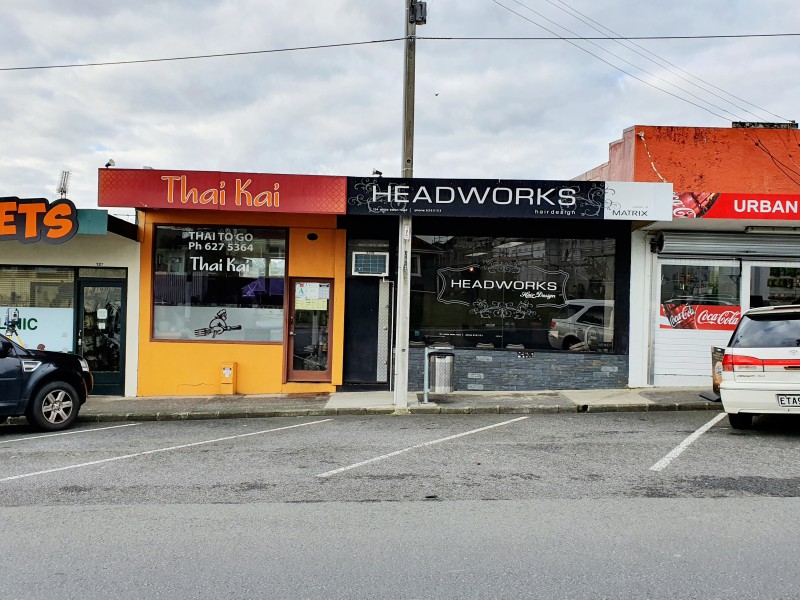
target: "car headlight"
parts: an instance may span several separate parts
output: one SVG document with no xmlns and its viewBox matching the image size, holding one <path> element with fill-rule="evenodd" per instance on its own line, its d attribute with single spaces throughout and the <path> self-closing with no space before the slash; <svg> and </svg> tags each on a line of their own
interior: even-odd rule
<svg viewBox="0 0 800 600">
<path fill-rule="evenodd" d="M 79 356 L 79 360 L 81 367 L 83 371 L 89 372 L 90 370 L 88 363 L 84 358 L 80 357 Z"/>
</svg>

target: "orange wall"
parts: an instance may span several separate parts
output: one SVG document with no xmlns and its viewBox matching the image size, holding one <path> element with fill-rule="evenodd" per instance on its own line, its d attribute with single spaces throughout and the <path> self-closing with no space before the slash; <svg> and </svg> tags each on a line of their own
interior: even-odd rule
<svg viewBox="0 0 800 600">
<path fill-rule="evenodd" d="M 171 395 L 213 395 L 221 393 L 220 380 L 221 362 L 237 362 L 237 393 L 256 394 L 333 391 L 341 382 L 344 321 L 344 293 L 346 245 L 346 231 L 336 229 L 336 217 L 332 215 L 246 215 L 213 211 L 177 211 L 139 212 L 141 252 L 140 304 L 141 308 L 138 392 L 140 396 Z M 160 224 L 231 225 L 288 228 L 288 276 L 334 278 L 334 292 L 332 334 L 332 383 L 284 383 L 285 357 L 283 344 L 271 344 L 159 341 L 151 340 L 152 324 L 152 281 L 153 225 Z M 306 237 L 310 233 L 317 233 L 318 239 L 312 242 Z"/>
<path fill-rule="evenodd" d="M 621 149 L 616 141 L 610 145 L 609 180 L 630 180 L 644 182 L 660 182 L 659 174 L 668 182 L 673 183 L 675 191 L 724 192 L 797 193 L 800 173 L 800 133 L 796 130 L 774 129 L 674 127 L 636 126 L 624 131 Z"/>
</svg>

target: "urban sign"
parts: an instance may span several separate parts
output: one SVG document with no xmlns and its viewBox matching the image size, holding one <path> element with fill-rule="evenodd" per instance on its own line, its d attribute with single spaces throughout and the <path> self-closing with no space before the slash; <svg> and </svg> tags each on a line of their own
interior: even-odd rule
<svg viewBox="0 0 800 600">
<path fill-rule="evenodd" d="M 736 219 L 789 220 L 794 221 L 800 219 L 800 195 L 794 194 L 723 193 L 699 192 L 683 192 L 674 194 L 673 203 L 673 217 L 677 219 L 695 218 L 716 219 Z"/>
</svg>

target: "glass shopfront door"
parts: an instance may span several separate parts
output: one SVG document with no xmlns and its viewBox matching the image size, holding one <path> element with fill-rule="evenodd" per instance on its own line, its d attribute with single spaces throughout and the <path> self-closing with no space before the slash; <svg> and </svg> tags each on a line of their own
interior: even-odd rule
<svg viewBox="0 0 800 600">
<path fill-rule="evenodd" d="M 315 381 L 320 382 L 331 381 L 330 333 L 333 295 L 333 284 L 332 280 L 312 279 L 292 279 L 288 323 L 287 364 L 287 381 Z"/>
<path fill-rule="evenodd" d="M 124 283 L 119 281 L 81 280 L 79 287 L 79 313 L 77 344 L 78 351 L 87 361 L 94 378 L 94 395 L 124 395 L 124 372 L 125 290 Z"/>
</svg>

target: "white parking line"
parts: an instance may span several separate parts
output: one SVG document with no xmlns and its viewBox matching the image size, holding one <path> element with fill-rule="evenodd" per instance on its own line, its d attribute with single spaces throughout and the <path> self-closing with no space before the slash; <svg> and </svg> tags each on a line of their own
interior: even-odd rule
<svg viewBox="0 0 800 600">
<path fill-rule="evenodd" d="M 214 443 L 273 432 L 286 430 L 330 421 L 333 419 L 323 419 L 325 420 L 316 421 L 289 426 L 223 437 L 214 439 L 145 451 L 114 457 L 56 468 L 1 478 L 0 482 L 4 482 L 63 471 L 91 466 L 116 461 L 142 456 Z"/>
<path fill-rule="evenodd" d="M 388 454 L 376 457 L 317 475 L 317 477 L 324 478 L 368 464 L 398 455 L 411 450 L 429 446 L 494 428 L 509 424 L 529 418 L 530 417 L 520 417 L 514 419 L 473 430 L 442 438 L 419 444 L 406 448 L 392 452 Z"/>
<path fill-rule="evenodd" d="M 22 438 L 17 438 L 6 440 L 0 440 L 0 444 L 4 444 L 19 441 L 23 441 L 67 435 L 71 435 L 92 432 L 139 425 L 139 423 L 126 423 L 128 424 L 96 428 L 90 428 L 79 430 L 73 430 L 65 432 L 52 433 L 48 434 L 30 436 Z"/>
<path fill-rule="evenodd" d="M 656 471 L 661 471 L 667 466 L 689 446 L 703 434 L 726 416 L 726 413 L 721 413 L 689 436 L 663 458 L 653 465 L 649 470 Z"/>
</svg>

